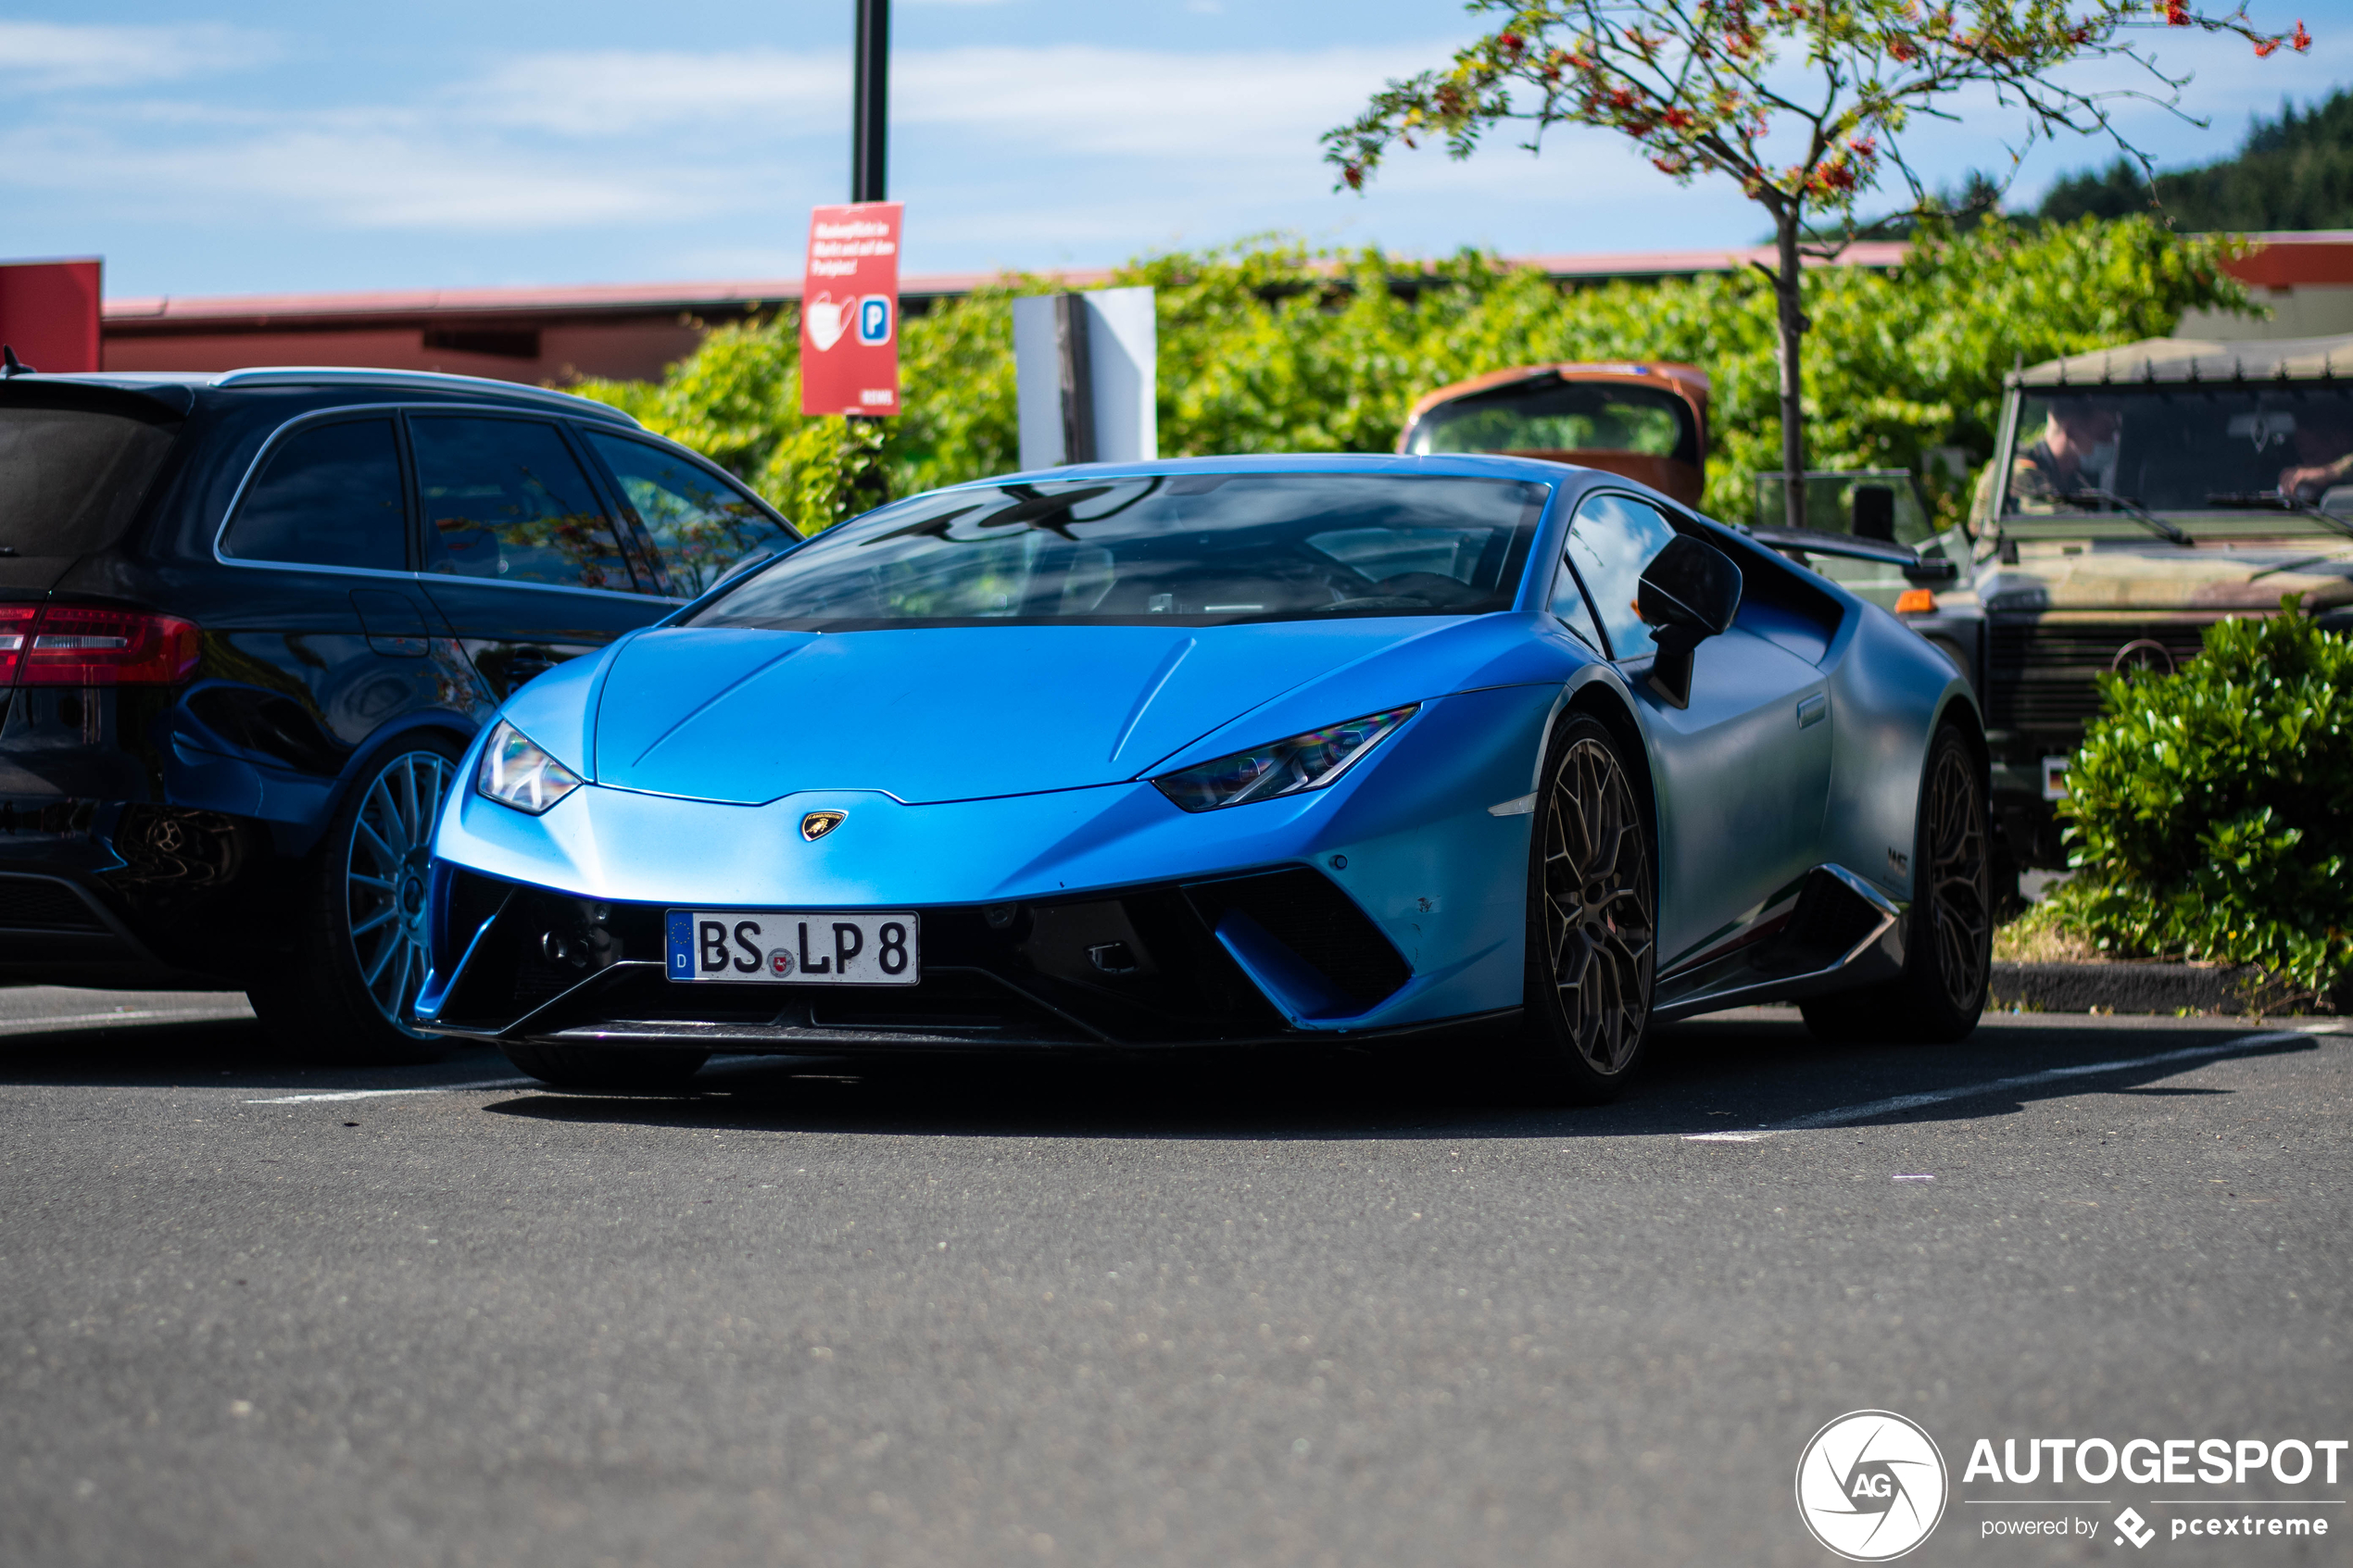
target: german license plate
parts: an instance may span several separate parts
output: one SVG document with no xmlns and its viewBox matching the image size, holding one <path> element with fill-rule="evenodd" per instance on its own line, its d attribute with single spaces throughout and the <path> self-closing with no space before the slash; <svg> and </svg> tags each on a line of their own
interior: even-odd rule
<svg viewBox="0 0 2353 1568">
<path fill-rule="evenodd" d="M 913 911 L 673 910 L 667 910 L 667 975 L 672 981 L 871 985 L 914 985 L 919 981 L 919 917 Z"/>
</svg>

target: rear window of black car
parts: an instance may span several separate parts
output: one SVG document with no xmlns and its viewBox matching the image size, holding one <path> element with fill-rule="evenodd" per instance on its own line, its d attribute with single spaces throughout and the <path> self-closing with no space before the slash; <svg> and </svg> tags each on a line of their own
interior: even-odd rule
<svg viewBox="0 0 2353 1568">
<path fill-rule="evenodd" d="M 20 557 L 73 557 L 114 544 L 127 526 L 169 451 L 178 428 L 176 421 L 67 401 L 18 395 L 0 403 L 0 546 Z"/>
<path fill-rule="evenodd" d="M 1548 485 L 1516 481 L 1407 473 L 1192 473 L 981 485 L 917 496 L 825 533 L 692 613 L 686 625 L 840 630 L 925 625 L 1218 623 L 1386 615 L 1469 615 L 1510 608 Z"/>
</svg>

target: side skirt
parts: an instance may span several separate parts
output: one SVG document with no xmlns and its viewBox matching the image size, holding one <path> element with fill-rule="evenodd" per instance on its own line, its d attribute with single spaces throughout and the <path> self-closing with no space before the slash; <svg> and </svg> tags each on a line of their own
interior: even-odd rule
<svg viewBox="0 0 2353 1568">
<path fill-rule="evenodd" d="M 1809 871 L 1792 897 L 1776 898 L 1759 909 L 1740 934 L 1657 981 L 1652 1016 L 1667 1022 L 1736 1006 L 1793 999 L 1849 988 L 1899 976 L 1904 964 L 1908 910 L 1843 867 L 1825 864 Z"/>
</svg>

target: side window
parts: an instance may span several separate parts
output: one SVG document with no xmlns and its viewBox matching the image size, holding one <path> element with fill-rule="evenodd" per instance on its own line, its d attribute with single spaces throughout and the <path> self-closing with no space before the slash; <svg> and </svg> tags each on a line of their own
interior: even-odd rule
<svg viewBox="0 0 2353 1568">
<path fill-rule="evenodd" d="M 1654 507 L 1623 495 L 1604 495 L 1589 498 L 1579 506 L 1571 528 L 1567 556 L 1589 592 L 1594 611 L 1607 634 L 1612 657 L 1620 659 L 1646 656 L 1655 650 L 1651 632 L 1633 608 L 1642 572 L 1676 534 L 1665 517 Z"/>
<path fill-rule="evenodd" d="M 745 558 L 770 553 L 798 540 L 749 497 L 699 467 L 648 443 L 590 430 L 582 433 L 612 472 L 621 491 L 649 536 L 667 571 L 670 592 L 681 596 L 698 596 Z"/>
<path fill-rule="evenodd" d="M 312 424 L 277 444 L 238 508 L 222 544 L 223 554 L 235 558 L 404 571 L 408 569 L 406 511 L 395 432 L 389 417 Z"/>
<path fill-rule="evenodd" d="M 582 470 L 554 425 L 529 420 L 411 415 L 410 431 L 424 518 L 424 570 L 487 580 L 631 591 L 635 585 L 612 529 Z"/>
<path fill-rule="evenodd" d="M 1592 609 L 1565 558 L 1556 572 L 1549 605 L 1552 613 L 1562 620 L 1571 633 L 1606 658 L 1606 646 L 1593 619 Z"/>
</svg>

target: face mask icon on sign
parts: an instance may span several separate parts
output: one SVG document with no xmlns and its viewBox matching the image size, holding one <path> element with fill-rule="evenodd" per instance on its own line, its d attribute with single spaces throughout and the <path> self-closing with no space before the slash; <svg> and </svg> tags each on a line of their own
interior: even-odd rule
<svg viewBox="0 0 2353 1568">
<path fill-rule="evenodd" d="M 820 351 L 830 349 L 842 336 L 848 326 L 849 302 L 836 301 L 822 292 L 813 299 L 805 302 L 803 307 L 804 319 L 811 340 Z"/>
</svg>

